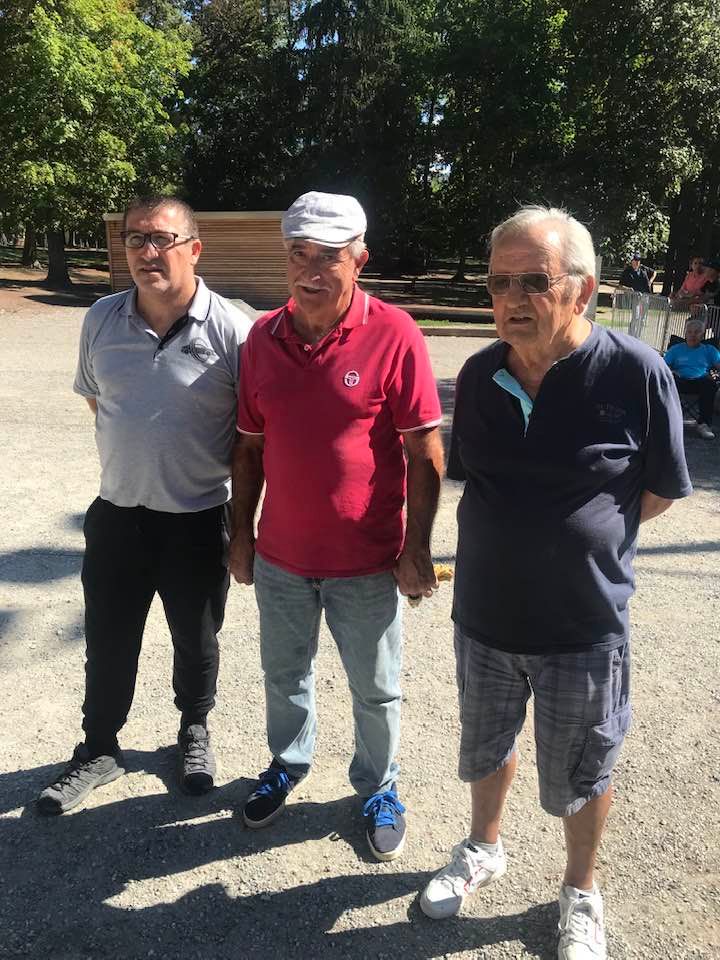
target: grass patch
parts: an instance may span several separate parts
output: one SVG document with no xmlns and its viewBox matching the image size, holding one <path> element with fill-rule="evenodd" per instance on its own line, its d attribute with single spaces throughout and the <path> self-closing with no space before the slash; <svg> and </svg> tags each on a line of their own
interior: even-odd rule
<svg viewBox="0 0 720 960">
<path fill-rule="evenodd" d="M 66 260 L 69 267 L 82 268 L 92 268 L 102 270 L 108 270 L 107 250 L 73 249 L 66 249 Z M 22 247 L 0 246 L 0 265 L 7 266 L 20 266 Z M 37 259 L 43 268 L 47 267 L 48 262 L 46 248 L 37 248 Z"/>
</svg>

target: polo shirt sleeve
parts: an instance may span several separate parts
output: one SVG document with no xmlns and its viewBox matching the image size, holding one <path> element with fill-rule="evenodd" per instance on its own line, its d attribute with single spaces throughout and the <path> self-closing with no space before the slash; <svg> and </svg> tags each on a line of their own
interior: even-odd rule
<svg viewBox="0 0 720 960">
<path fill-rule="evenodd" d="M 255 341 L 259 332 L 258 328 L 253 328 L 250 333 L 241 350 L 240 371 L 240 380 L 238 394 L 238 405 L 237 430 L 242 433 L 253 435 L 264 435 L 264 419 L 259 409 L 256 373 L 253 357 L 255 353 Z"/>
<path fill-rule="evenodd" d="M 442 413 L 433 371 L 423 335 L 413 320 L 410 320 L 407 335 L 401 348 L 387 387 L 387 395 L 395 427 L 398 432 L 410 432 L 415 430 L 437 426 L 442 422 Z"/>
<path fill-rule="evenodd" d="M 678 499 L 689 495 L 692 490 L 685 457 L 683 435 L 683 417 L 677 389 L 671 373 L 666 366 L 660 364 L 648 372 L 647 394 L 648 416 L 643 487 L 657 496 L 669 499 Z"/>
<path fill-rule="evenodd" d="M 84 397 L 93 398 L 99 394 L 99 389 L 94 376 L 90 340 L 91 340 L 90 329 L 92 319 L 90 309 L 85 317 L 81 330 L 78 361 L 73 388 L 74 392 Z"/>
</svg>

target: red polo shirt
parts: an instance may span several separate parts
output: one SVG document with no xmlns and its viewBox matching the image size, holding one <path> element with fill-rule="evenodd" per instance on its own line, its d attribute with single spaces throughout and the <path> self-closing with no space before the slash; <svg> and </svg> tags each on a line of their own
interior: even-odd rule
<svg viewBox="0 0 720 960">
<path fill-rule="evenodd" d="M 266 560 L 290 572 L 312 578 L 357 576 L 391 569 L 402 547 L 406 471 L 401 433 L 437 426 L 443 418 L 424 337 L 411 317 L 402 310 L 371 297 L 356 287 L 351 304 L 343 320 L 318 343 L 309 346 L 295 333 L 291 319 L 294 302 L 257 320 L 250 332 L 242 353 L 238 431 L 264 437 L 264 468 L 267 487 L 261 515 L 256 550 Z"/>
</svg>

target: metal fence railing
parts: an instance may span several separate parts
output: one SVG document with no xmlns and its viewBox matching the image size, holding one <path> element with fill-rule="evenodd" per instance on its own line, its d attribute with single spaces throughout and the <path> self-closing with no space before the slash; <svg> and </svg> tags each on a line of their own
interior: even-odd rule
<svg viewBox="0 0 720 960">
<path fill-rule="evenodd" d="M 720 307 L 700 305 L 676 308 L 667 297 L 630 291 L 618 291 L 613 294 L 611 327 L 624 332 L 643 341 L 662 353 L 666 351 L 671 335 L 684 337 L 686 321 L 691 317 L 703 320 L 706 324 L 706 338 L 718 338 L 720 334 Z"/>
</svg>

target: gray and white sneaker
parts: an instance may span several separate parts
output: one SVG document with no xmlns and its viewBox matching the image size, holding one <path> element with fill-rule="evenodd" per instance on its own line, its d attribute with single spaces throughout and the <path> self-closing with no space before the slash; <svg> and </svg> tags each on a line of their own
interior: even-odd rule
<svg viewBox="0 0 720 960">
<path fill-rule="evenodd" d="M 191 724 L 185 730 L 181 729 L 178 735 L 178 743 L 182 785 L 186 792 L 193 795 L 200 795 L 208 792 L 213 788 L 216 771 L 216 763 L 207 728 L 201 724 Z"/>
<path fill-rule="evenodd" d="M 422 894 L 420 905 L 426 916 L 433 919 L 444 919 L 454 916 L 459 912 L 466 897 L 504 875 L 508 869 L 502 841 L 498 839 L 496 853 L 490 854 L 479 846 L 476 846 L 467 838 L 454 847 L 452 859 L 449 865 L 435 875 Z"/>
<path fill-rule="evenodd" d="M 568 886 L 563 886 L 560 891 L 559 900 L 560 912 L 558 954 L 558 960 L 606 960 L 607 955 L 604 928 L 604 914 L 602 897 L 596 886 L 591 893 L 587 893 Z"/>
<path fill-rule="evenodd" d="M 46 815 L 56 815 L 64 813 L 78 806 L 93 790 L 118 778 L 126 772 L 124 758 L 119 748 L 112 754 L 91 758 L 85 744 L 78 744 L 71 759 L 58 778 L 39 793 L 36 804 L 39 812 Z"/>
</svg>

